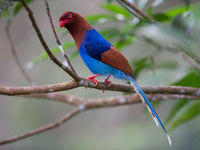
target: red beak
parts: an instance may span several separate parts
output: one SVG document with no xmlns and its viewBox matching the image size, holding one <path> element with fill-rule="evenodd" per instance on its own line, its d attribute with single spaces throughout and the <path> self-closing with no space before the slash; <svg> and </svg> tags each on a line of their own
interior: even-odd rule
<svg viewBox="0 0 200 150">
<path fill-rule="evenodd" d="M 61 28 L 67 24 L 68 22 L 68 20 L 64 20 L 62 21 L 63 20 L 59 21 L 59 27 Z"/>
</svg>

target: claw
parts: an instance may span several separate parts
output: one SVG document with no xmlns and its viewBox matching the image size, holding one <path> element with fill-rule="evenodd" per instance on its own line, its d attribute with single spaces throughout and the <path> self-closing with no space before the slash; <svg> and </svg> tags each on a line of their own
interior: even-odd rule
<svg viewBox="0 0 200 150">
<path fill-rule="evenodd" d="M 97 86 L 98 82 L 96 79 L 89 79 L 95 83 L 95 86 Z"/>
<path fill-rule="evenodd" d="M 108 83 L 108 86 L 106 87 L 110 87 L 111 85 L 111 81 L 109 79 L 111 75 L 110 73 L 104 80 L 105 83 Z"/>
<path fill-rule="evenodd" d="M 96 85 L 97 87 L 98 81 L 94 78 L 97 77 L 101 74 L 95 74 L 97 75 L 93 75 L 87 78 L 95 83 L 95 87 Z"/>
</svg>

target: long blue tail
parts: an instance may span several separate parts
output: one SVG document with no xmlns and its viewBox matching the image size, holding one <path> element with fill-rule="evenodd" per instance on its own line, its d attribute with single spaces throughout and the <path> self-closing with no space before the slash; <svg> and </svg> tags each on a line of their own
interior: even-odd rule
<svg viewBox="0 0 200 150">
<path fill-rule="evenodd" d="M 142 90 L 136 82 L 131 76 L 127 75 L 127 77 L 128 77 L 131 84 L 136 92 L 139 96 L 143 103 L 146 104 L 147 107 L 150 114 L 154 120 L 157 126 L 159 127 L 159 123 L 160 125 L 164 131 L 166 135 L 170 146 L 171 146 L 172 143 L 170 138 L 162 122 L 159 118 L 156 112 L 152 106 L 148 99 Z"/>
</svg>

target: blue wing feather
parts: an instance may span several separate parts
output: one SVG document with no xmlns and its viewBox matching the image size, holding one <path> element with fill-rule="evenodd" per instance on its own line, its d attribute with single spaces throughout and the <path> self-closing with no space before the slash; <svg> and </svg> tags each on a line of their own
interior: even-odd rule
<svg viewBox="0 0 200 150">
<path fill-rule="evenodd" d="M 106 40 L 94 29 L 90 30 L 89 29 L 86 33 L 86 35 L 84 39 L 82 44 L 83 44 L 87 53 L 92 57 L 98 60 L 101 60 L 101 54 L 109 50 L 112 45 L 113 44 L 111 44 Z"/>
</svg>

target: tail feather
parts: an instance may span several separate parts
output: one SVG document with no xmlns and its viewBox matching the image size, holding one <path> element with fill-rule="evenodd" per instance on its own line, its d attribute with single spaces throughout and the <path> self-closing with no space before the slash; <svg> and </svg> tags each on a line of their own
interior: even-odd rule
<svg viewBox="0 0 200 150">
<path fill-rule="evenodd" d="M 136 92 L 139 96 L 143 103 L 146 104 L 147 107 L 150 114 L 154 120 L 157 126 L 158 128 L 160 123 L 160 125 L 165 133 L 167 137 L 169 145 L 171 146 L 172 143 L 170 137 L 167 132 L 162 122 L 159 118 L 156 112 L 152 106 L 148 99 L 142 90 L 138 85 L 136 82 L 131 76 L 127 75 L 127 77 L 128 77 L 131 84 Z"/>
</svg>

